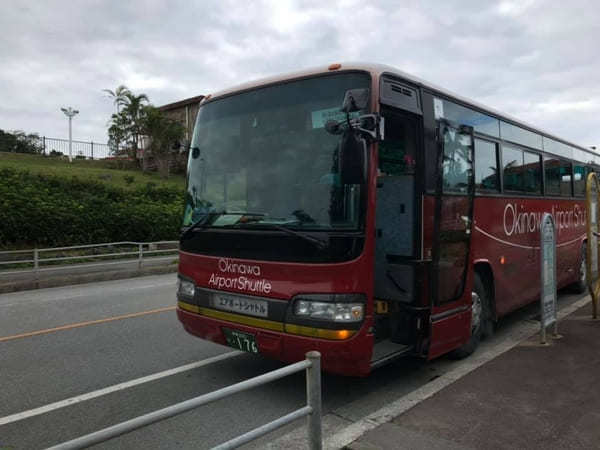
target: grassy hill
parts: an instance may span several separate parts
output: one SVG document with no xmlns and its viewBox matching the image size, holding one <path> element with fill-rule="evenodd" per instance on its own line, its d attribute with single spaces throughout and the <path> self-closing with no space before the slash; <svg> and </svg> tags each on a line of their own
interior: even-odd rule
<svg viewBox="0 0 600 450">
<path fill-rule="evenodd" d="M 178 176 L 165 180 L 154 174 L 145 174 L 137 170 L 121 170 L 110 167 L 122 162 L 74 160 L 71 164 L 61 159 L 33 155 L 0 153 L 0 249 L 8 249 L 61 246 L 129 240 L 138 241 L 175 240 L 178 236 L 183 211 L 184 177 Z"/>
<path fill-rule="evenodd" d="M 33 174 L 52 175 L 67 178 L 74 176 L 87 180 L 93 180 L 110 186 L 132 190 L 145 185 L 149 182 L 154 183 L 158 187 L 165 187 L 179 189 L 183 192 L 185 187 L 185 177 L 180 175 L 173 175 L 167 179 L 161 178 L 157 173 L 151 172 L 144 173 L 140 170 L 128 170 L 120 168 L 126 163 L 120 161 L 110 160 L 94 160 L 74 159 L 70 164 L 66 158 L 54 157 L 47 157 L 39 155 L 0 152 L 0 168 L 12 168 L 20 171 L 26 170 Z"/>
</svg>

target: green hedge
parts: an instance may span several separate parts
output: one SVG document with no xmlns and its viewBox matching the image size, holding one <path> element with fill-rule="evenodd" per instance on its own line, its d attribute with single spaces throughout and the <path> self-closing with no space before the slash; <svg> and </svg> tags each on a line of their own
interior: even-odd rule
<svg viewBox="0 0 600 450">
<path fill-rule="evenodd" d="M 177 240 L 183 209 L 183 193 L 174 188 L 156 186 L 152 183 L 132 191 L 110 186 L 97 181 L 46 175 L 31 174 L 27 171 L 18 171 L 11 168 L 1 168 L 0 173 L 0 247 L 6 248 L 44 246 L 50 247 L 129 240 L 138 241 Z"/>
</svg>

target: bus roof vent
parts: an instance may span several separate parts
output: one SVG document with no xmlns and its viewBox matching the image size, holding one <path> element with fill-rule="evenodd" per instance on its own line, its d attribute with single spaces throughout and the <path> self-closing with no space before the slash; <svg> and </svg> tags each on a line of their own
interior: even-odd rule
<svg viewBox="0 0 600 450">
<path fill-rule="evenodd" d="M 420 100 L 417 89 L 411 86 L 406 85 L 388 77 L 382 77 L 380 84 L 380 95 L 381 103 L 387 105 L 399 108 L 418 114 L 422 115 Z"/>
</svg>

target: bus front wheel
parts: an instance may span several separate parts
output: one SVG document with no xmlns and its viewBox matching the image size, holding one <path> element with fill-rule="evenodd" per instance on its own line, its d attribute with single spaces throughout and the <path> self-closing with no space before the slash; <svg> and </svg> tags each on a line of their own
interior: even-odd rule
<svg viewBox="0 0 600 450">
<path fill-rule="evenodd" d="M 477 347 L 485 332 L 491 324 L 491 314 L 490 303 L 485 286 L 479 274 L 475 272 L 472 294 L 471 293 L 472 301 L 471 310 L 472 314 L 471 321 L 471 335 L 469 341 L 462 346 L 452 351 L 449 356 L 454 359 L 462 359 L 472 354 Z"/>
</svg>

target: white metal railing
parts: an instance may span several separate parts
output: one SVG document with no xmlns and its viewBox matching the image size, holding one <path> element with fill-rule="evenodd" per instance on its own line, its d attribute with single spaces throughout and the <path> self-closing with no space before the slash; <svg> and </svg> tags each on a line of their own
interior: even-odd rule
<svg viewBox="0 0 600 450">
<path fill-rule="evenodd" d="M 320 353 L 316 351 L 307 352 L 305 360 L 218 390 L 141 416 L 49 448 L 48 450 L 82 449 L 111 439 L 137 429 L 191 410 L 198 407 L 246 390 L 257 387 L 301 371 L 306 370 L 307 405 L 295 411 L 217 446 L 213 450 L 233 449 L 252 441 L 301 417 L 308 417 L 308 441 L 310 450 L 322 450 L 321 399 L 321 374 Z"/>
<path fill-rule="evenodd" d="M 63 269 L 70 266 L 66 264 L 54 264 L 49 267 L 42 267 L 45 263 L 70 262 L 78 260 L 101 260 L 102 258 L 119 259 L 114 261 L 105 261 L 98 263 L 86 264 L 85 267 L 101 265 L 120 264 L 124 262 L 137 260 L 138 268 L 142 268 L 144 259 L 151 257 L 154 261 L 164 259 L 174 259 L 178 250 L 178 241 L 166 241 L 144 242 L 121 241 L 108 243 L 48 248 L 37 248 L 25 250 L 18 250 L 0 251 L 0 275 L 5 275 L 19 273 L 35 273 Z M 79 252 L 83 254 L 64 256 L 67 252 Z M 170 252 L 171 256 L 159 256 Z M 9 270 L 3 270 L 3 266 L 8 266 Z M 51 254 L 47 257 L 42 257 L 43 254 Z M 55 256 L 61 252 L 63 256 Z M 124 251 L 118 251 L 120 246 Z M 104 247 L 107 252 L 101 252 Z"/>
</svg>

